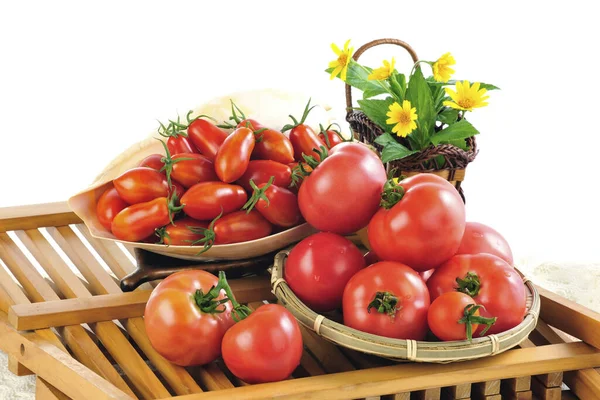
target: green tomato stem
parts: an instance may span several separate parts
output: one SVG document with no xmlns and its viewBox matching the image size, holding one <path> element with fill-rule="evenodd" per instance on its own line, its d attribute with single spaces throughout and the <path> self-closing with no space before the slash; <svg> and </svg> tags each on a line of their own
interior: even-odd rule
<svg viewBox="0 0 600 400">
<path fill-rule="evenodd" d="M 476 311 L 483 307 L 482 306 L 473 304 L 468 304 L 464 309 L 464 316 L 457 322 L 466 324 L 466 336 L 469 341 L 472 342 L 472 328 L 473 324 L 477 324 L 486 325 L 486 327 L 480 334 L 480 336 L 483 336 L 497 320 L 497 317 L 490 318 L 474 315 Z"/>
<path fill-rule="evenodd" d="M 473 272 L 467 272 L 465 278 L 463 279 L 457 277 L 456 280 L 458 286 L 456 289 L 456 291 L 467 294 L 472 297 L 476 297 L 478 295 L 481 288 L 481 283 L 479 278 L 477 274 Z"/>
<path fill-rule="evenodd" d="M 401 306 L 399 306 L 399 299 L 393 293 L 389 292 L 376 292 L 373 300 L 369 303 L 367 308 L 367 312 L 370 313 L 371 308 L 375 308 L 378 313 L 384 313 L 393 318 L 394 318 L 397 311 L 401 309 Z"/>
</svg>

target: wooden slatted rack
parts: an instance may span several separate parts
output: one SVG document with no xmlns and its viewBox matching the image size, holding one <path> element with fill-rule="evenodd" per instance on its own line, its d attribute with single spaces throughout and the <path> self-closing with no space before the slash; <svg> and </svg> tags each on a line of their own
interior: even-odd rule
<svg viewBox="0 0 600 400">
<path fill-rule="evenodd" d="M 18 375 L 36 374 L 36 396 L 40 399 L 165 399 L 174 397 L 180 400 L 211 399 L 311 398 L 316 399 L 561 399 L 600 399 L 600 315 L 541 288 L 542 308 L 538 327 L 520 347 L 497 356 L 473 361 L 449 364 L 399 364 L 335 346 L 308 329 L 302 328 L 305 349 L 300 365 L 289 380 L 269 384 L 249 385 L 236 379 L 220 361 L 202 367 L 182 368 L 165 361 L 151 346 L 145 332 L 143 310 L 153 285 L 148 283 L 131 293 L 122 293 L 117 281 L 135 268 L 131 249 L 109 242 L 95 240 L 63 202 L 43 205 L 0 209 L 0 350 L 9 354 L 8 369 Z M 269 276 L 263 275 L 233 280 L 231 285 L 239 301 L 254 307 L 275 299 L 270 291 Z M 570 390 L 564 390 L 563 381 Z"/>
</svg>

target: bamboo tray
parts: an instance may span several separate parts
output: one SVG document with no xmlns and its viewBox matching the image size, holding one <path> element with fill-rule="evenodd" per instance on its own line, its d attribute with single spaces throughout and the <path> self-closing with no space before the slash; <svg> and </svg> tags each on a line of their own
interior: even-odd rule
<svg viewBox="0 0 600 400">
<path fill-rule="evenodd" d="M 600 363 L 600 315 L 540 288 L 541 306 L 540 319 L 536 330 L 517 348 L 493 357 L 450 364 L 398 364 L 333 345 L 307 329 L 302 328 L 305 349 L 300 365 L 289 380 L 271 384 L 249 385 L 234 378 L 220 361 L 202 367 L 182 368 L 168 363 L 153 350 L 145 333 L 142 315 L 152 284 L 148 283 L 130 293 L 121 292 L 117 280 L 135 268 L 131 250 L 120 245 L 92 238 L 79 220 L 63 202 L 43 205 L 0 209 L 0 350 L 9 354 L 9 369 L 18 375 L 37 374 L 37 399 L 86 399 L 175 398 L 185 400 L 210 398 L 227 399 L 300 398 L 325 399 L 521 399 L 600 398 Z M 255 308 L 265 301 L 274 301 L 268 275 L 233 279 L 231 284 L 239 300 Z M 569 391 L 561 390 L 562 382 L 569 386 Z"/>
</svg>

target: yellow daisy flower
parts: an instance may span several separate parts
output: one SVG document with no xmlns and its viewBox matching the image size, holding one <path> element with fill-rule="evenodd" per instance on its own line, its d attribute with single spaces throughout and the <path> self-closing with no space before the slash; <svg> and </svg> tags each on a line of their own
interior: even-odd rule
<svg viewBox="0 0 600 400">
<path fill-rule="evenodd" d="M 419 117 L 416 113 L 416 108 L 412 107 L 410 101 L 404 100 L 401 106 L 398 102 L 395 102 L 389 106 L 389 110 L 385 115 L 389 117 L 386 121 L 387 124 L 397 124 L 393 127 L 392 132 L 397 134 L 398 136 L 405 137 L 414 130 L 417 126 L 414 121 Z"/>
<path fill-rule="evenodd" d="M 434 79 L 439 82 L 448 82 L 451 76 L 455 71 L 449 66 L 456 64 L 454 57 L 448 52 L 441 56 L 432 66 Z"/>
<path fill-rule="evenodd" d="M 355 48 L 348 48 L 350 40 L 348 40 L 344 45 L 343 50 L 340 50 L 336 44 L 332 43 L 331 48 L 338 57 L 337 59 L 329 63 L 329 68 L 334 68 L 329 78 L 332 79 L 341 74 L 340 78 L 344 81 L 346 81 L 347 71 L 349 63 L 350 65 L 352 54 Z"/>
<path fill-rule="evenodd" d="M 384 80 L 390 77 L 394 70 L 395 66 L 395 58 L 391 58 L 391 63 L 386 60 L 383 61 L 383 66 L 379 68 L 373 70 L 371 74 L 368 76 L 368 80 Z"/>
<path fill-rule="evenodd" d="M 461 82 L 460 81 L 456 82 L 456 92 L 450 88 L 444 88 L 447 95 L 454 101 L 444 101 L 442 105 L 461 110 L 471 111 L 475 108 L 483 107 L 489 104 L 485 101 L 490 97 L 485 95 L 487 91 L 485 88 L 480 89 L 480 82 L 475 82 L 471 87 L 469 81 L 465 81 Z"/>
</svg>

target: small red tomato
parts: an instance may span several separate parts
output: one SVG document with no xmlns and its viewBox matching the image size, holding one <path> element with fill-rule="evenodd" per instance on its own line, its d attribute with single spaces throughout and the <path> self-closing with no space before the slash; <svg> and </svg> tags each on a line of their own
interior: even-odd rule
<svg viewBox="0 0 600 400">
<path fill-rule="evenodd" d="M 119 195 L 116 189 L 113 187 L 104 192 L 97 201 L 96 214 L 99 221 L 104 227 L 110 231 L 112 222 L 116 215 L 122 210 L 128 206 L 128 205 Z"/>
<path fill-rule="evenodd" d="M 217 302 L 226 298 L 227 294 L 220 279 L 203 270 L 185 270 L 171 275 L 158 284 L 151 294 L 145 307 L 144 320 L 148 338 L 154 349 L 170 362 L 182 366 L 202 365 L 213 361 L 221 355 L 221 344 L 226 331 L 231 328 L 234 323 L 231 315 L 232 303 L 226 302 L 211 310 L 212 306 Z M 218 295 L 213 297 L 210 292 L 215 287 Z"/>
<path fill-rule="evenodd" d="M 219 149 L 219 148 L 228 136 L 227 132 L 226 132 L 209 121 L 202 119 L 197 119 L 190 123 L 187 130 L 188 136 L 191 141 L 199 151 L 203 155 L 213 162 Z"/>
<path fill-rule="evenodd" d="M 270 222 L 275 225 L 285 227 L 291 227 L 296 225 L 301 221 L 302 217 L 300 212 L 296 195 L 289 190 L 273 185 L 273 177 L 266 183 L 256 186 L 252 196 L 249 201 L 245 204 L 244 209 L 249 210 L 255 209 Z"/>
<path fill-rule="evenodd" d="M 172 157 L 173 162 L 171 176 L 187 188 L 201 182 L 216 181 L 217 177 L 215 172 L 213 163 L 209 159 L 202 155 L 193 153 L 181 153 Z"/>
<path fill-rule="evenodd" d="M 159 171 L 164 167 L 164 164 L 162 160 L 164 156 L 161 154 L 151 154 L 145 158 L 139 163 L 138 167 L 145 167 L 153 169 Z"/>
<path fill-rule="evenodd" d="M 272 231 L 272 227 L 270 223 L 256 211 L 251 211 L 248 213 L 245 211 L 237 211 L 224 216 L 215 221 L 213 230 L 215 237 L 214 244 L 218 245 L 222 244 L 226 244 L 244 242 L 253 240 L 268 236 Z"/>
<path fill-rule="evenodd" d="M 426 285 L 417 273 L 412 268 L 400 263 L 383 261 L 370 266 L 356 273 L 345 286 L 343 297 L 343 310 L 344 324 L 352 328 L 377 335 L 400 339 L 423 340 L 427 332 L 427 314 L 430 303 L 430 297 Z"/>
<path fill-rule="evenodd" d="M 166 197 L 160 197 L 151 201 L 132 205 L 124 209 L 116 215 L 111 224 L 111 231 L 117 239 L 126 241 L 135 242 L 143 240 L 154 234 L 155 230 L 170 223 L 171 217 L 171 213 L 173 209 Z"/>
<path fill-rule="evenodd" d="M 179 245 L 190 246 L 196 241 L 205 237 L 203 229 L 208 228 L 209 222 L 203 221 L 198 221 L 191 218 L 187 217 L 174 221 L 174 224 L 169 224 L 162 228 L 156 231 L 160 238 L 161 237 L 163 243 L 167 245 Z"/>
<path fill-rule="evenodd" d="M 471 254 L 486 253 L 498 256 L 507 262 L 508 264 L 513 265 L 513 257 L 511 249 L 508 243 L 502 235 L 492 228 L 483 224 L 475 222 L 466 222 L 465 231 L 459 248 L 456 254 Z"/>
<path fill-rule="evenodd" d="M 352 242 L 342 236 L 332 233 L 322 232 L 310 236 L 296 245 L 289 254 L 285 265 L 284 276 L 286 281 L 294 293 L 310 308 L 319 312 L 330 311 L 340 307 L 342 303 L 342 298 L 346 284 L 352 277 L 366 266 L 362 254 Z"/>
<path fill-rule="evenodd" d="M 302 335 L 298 324 L 293 315 L 282 306 L 275 304 L 268 304 L 260 307 L 243 320 L 237 323 L 226 332 L 222 342 L 222 353 L 225 364 L 234 375 L 243 381 L 249 383 L 262 383 L 278 381 L 288 378 L 299 364 L 302 356 L 303 348 Z"/>
<path fill-rule="evenodd" d="M 292 129 L 290 133 L 290 140 L 294 149 L 294 157 L 298 162 L 303 160 L 302 154 L 314 157 L 317 161 L 321 158 L 317 151 L 319 151 L 322 146 L 326 148 L 324 142 L 320 140 L 312 128 L 308 125 L 300 124 Z"/>
<path fill-rule="evenodd" d="M 283 164 L 287 164 L 294 161 L 294 150 L 291 141 L 281 132 L 270 129 L 267 129 L 255 135 L 257 140 L 253 154 L 253 157 L 259 159 L 276 161 Z"/>
<path fill-rule="evenodd" d="M 440 296 L 431 303 L 428 313 L 428 324 L 431 330 L 436 337 L 444 341 L 471 340 L 474 332 L 478 329 L 480 323 L 490 326 L 495 322 L 495 318 L 484 318 L 480 316 L 479 311 L 480 306 L 476 305 L 474 299 L 464 293 L 456 292 L 447 292 Z"/>
<path fill-rule="evenodd" d="M 171 186 L 169 190 L 169 197 L 170 199 L 173 193 L 176 195 L 177 199 L 181 199 L 185 192 L 185 190 L 184 186 L 180 183 L 173 179 L 171 179 Z"/>
<path fill-rule="evenodd" d="M 225 140 L 219 149 L 214 162 L 217 176 L 224 182 L 229 183 L 233 182 L 242 177 L 249 165 L 251 154 L 255 146 L 255 139 L 253 131 L 247 128 L 242 127 L 237 129 L 229 136 Z"/>
<path fill-rule="evenodd" d="M 274 177 L 273 185 L 286 188 L 290 186 L 292 181 L 291 177 L 292 171 L 289 166 L 270 160 L 251 160 L 244 174 L 236 183 L 243 187 L 248 191 L 252 193 L 253 189 L 248 181 L 252 180 L 257 185 L 268 182 L 271 177 Z"/>
<path fill-rule="evenodd" d="M 237 210 L 241 209 L 248 199 L 245 190 L 240 186 L 219 182 L 203 182 L 195 185 L 188 189 L 182 197 L 180 201 L 183 207 L 184 212 L 189 216 L 198 220 L 212 220 L 221 214 L 225 215 Z"/>
<path fill-rule="evenodd" d="M 197 153 L 196 148 L 190 142 L 188 138 L 180 134 L 176 136 L 170 136 L 167 140 L 167 145 L 171 155 L 173 156 L 178 154 L 187 153 Z"/>
<path fill-rule="evenodd" d="M 169 192 L 169 186 L 165 175 L 151 168 L 140 167 L 136 167 L 125 172 L 121 175 L 113 180 L 114 185 L 121 198 L 130 204 L 135 204 L 150 201 L 159 197 L 166 197 Z"/>
<path fill-rule="evenodd" d="M 324 130 L 320 132 L 318 136 L 321 141 L 326 145 L 328 149 L 330 149 L 343 142 L 344 142 L 343 138 L 342 138 L 340 133 L 334 130 Z"/>
</svg>

